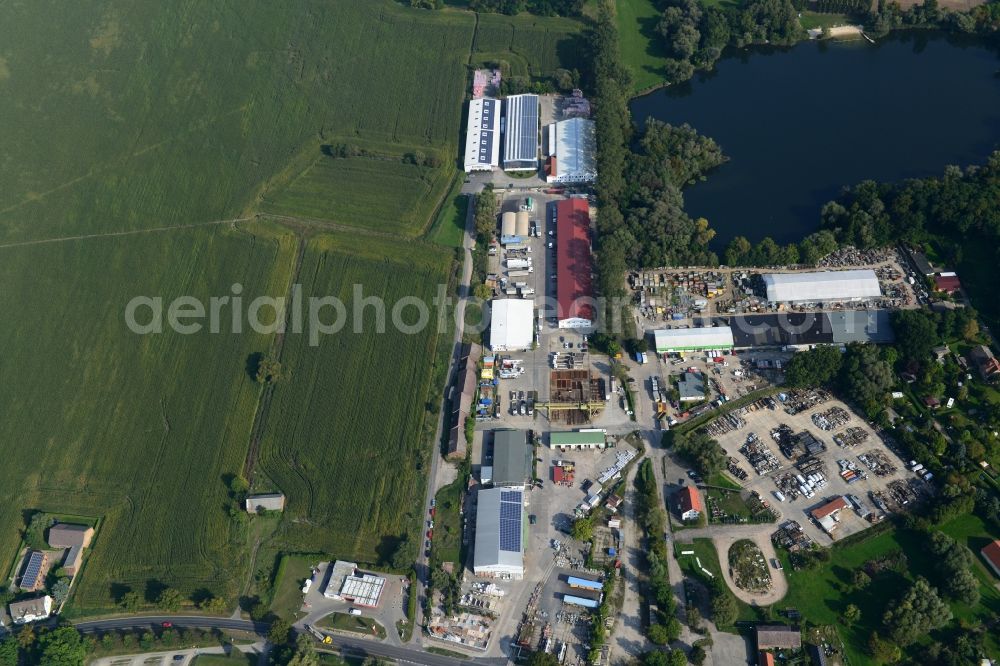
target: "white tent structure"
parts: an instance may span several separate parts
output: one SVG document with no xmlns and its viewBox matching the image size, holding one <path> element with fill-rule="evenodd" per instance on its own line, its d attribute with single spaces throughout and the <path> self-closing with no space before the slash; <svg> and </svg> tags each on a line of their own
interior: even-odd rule
<svg viewBox="0 0 1000 666">
<path fill-rule="evenodd" d="M 509 577 L 513 579 L 522 579 L 524 572 L 523 514 L 524 490 L 519 488 L 496 488 L 479 492 L 477 498 L 476 530 L 473 569 L 474 575 L 490 577 Z"/>
<path fill-rule="evenodd" d="M 596 181 L 596 133 L 594 121 L 582 118 L 572 118 L 549 125 L 550 141 L 555 150 L 550 156 L 549 172 L 546 177 L 547 182 L 566 183 L 589 183 Z"/>
<path fill-rule="evenodd" d="M 498 299 L 491 302 L 490 339 L 490 348 L 494 351 L 506 351 L 525 350 L 531 347 L 533 340 L 533 328 L 534 306 L 532 300 L 516 299 Z"/>
<path fill-rule="evenodd" d="M 827 271 L 767 274 L 763 276 L 768 300 L 775 303 L 788 303 L 846 301 L 862 300 L 881 297 L 878 279 L 873 269 L 863 270 Z"/>
</svg>

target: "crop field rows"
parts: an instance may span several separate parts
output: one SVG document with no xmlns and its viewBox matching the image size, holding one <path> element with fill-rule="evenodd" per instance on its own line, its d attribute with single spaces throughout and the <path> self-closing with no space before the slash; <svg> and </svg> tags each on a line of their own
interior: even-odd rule
<svg viewBox="0 0 1000 666">
<path fill-rule="evenodd" d="M 571 19 L 554 17 L 510 16 L 495 14 L 481 14 L 473 46 L 473 58 L 476 63 L 485 63 L 491 61 L 502 61 L 509 64 L 513 75 L 539 77 L 551 75 L 558 68 L 571 69 L 579 65 L 584 45 L 579 23 Z"/>
<path fill-rule="evenodd" d="M 413 512 L 432 446 L 423 433 L 437 333 L 332 336 L 312 348 L 304 335 L 286 339 L 282 358 L 290 375 L 274 389 L 257 471 L 289 497 L 288 514 L 273 537 L 232 517 L 227 478 L 242 469 L 262 389 L 247 374 L 247 358 L 270 349 L 275 336 L 256 332 L 135 335 L 124 326 L 124 309 L 133 296 L 227 296 L 239 282 L 245 304 L 258 295 L 283 296 L 290 285 L 298 240 L 290 229 L 266 222 L 214 223 L 266 213 L 325 220 L 359 232 L 315 237 L 319 225 L 289 224 L 311 238 L 299 278 L 308 294 L 348 296 L 354 282 L 389 301 L 408 294 L 428 301 L 454 268 L 454 253 L 420 239 L 453 181 L 473 47 L 540 77 L 571 63 L 579 22 L 525 17 L 484 17 L 480 36 L 473 13 L 415 11 L 389 0 L 246 6 L 232 1 L 174 6 L 94 0 L 71 4 L 44 0 L 7 8 L 0 30 L 4 51 L 0 123 L 18 130 L 0 158 L 0 306 L 4 307 L 0 437 L 0 559 L 12 560 L 26 509 L 103 517 L 102 530 L 73 593 L 71 613 L 105 612 L 123 592 L 170 584 L 186 594 L 202 588 L 233 601 L 247 579 L 253 541 L 263 534 L 266 549 L 319 550 L 372 563 L 421 520 Z M 323 154 L 321 145 L 355 145 L 376 156 L 336 158 Z M 460 242 L 461 228 L 435 227 L 447 245 Z M 428 167 L 402 161 L 411 152 L 435 158 Z M 439 217 L 458 215 L 450 196 Z"/>
<path fill-rule="evenodd" d="M 351 226 L 412 236 L 423 230 L 441 197 L 452 170 L 363 157 L 337 158 L 321 155 L 309 167 L 286 186 L 264 197 L 260 209 L 273 214 L 313 217 Z"/>
<path fill-rule="evenodd" d="M 323 236 L 309 243 L 301 272 L 303 295 L 334 295 L 343 300 L 350 315 L 353 311 L 352 285 L 363 284 L 364 296 L 378 296 L 387 303 L 386 333 L 376 333 L 374 309 L 368 309 L 362 334 L 353 332 L 351 322 L 339 333 L 326 337 L 315 348 L 301 335 L 287 339 L 284 360 L 295 380 L 277 391 L 261 450 L 260 471 L 289 496 L 288 515 L 301 520 L 284 539 L 340 557 L 376 563 L 383 554 L 383 542 L 407 531 L 422 508 L 412 500 L 424 486 L 422 469 L 429 452 L 420 436 L 432 356 L 437 338 L 433 317 L 426 330 L 410 335 L 392 329 L 391 308 L 402 296 L 414 296 L 429 305 L 438 284 L 446 283 L 450 253 L 422 250 L 419 257 L 409 258 L 409 247 L 364 239 L 364 251 Z M 412 310 L 406 320 L 413 322 Z"/>
<path fill-rule="evenodd" d="M 23 522 L 21 511 L 31 509 L 106 517 L 100 536 L 91 553 L 74 599 L 78 608 L 102 607 L 121 585 L 142 592 L 149 580 L 166 580 L 181 587 L 206 585 L 218 594 L 231 593 L 232 579 L 222 569 L 222 562 L 239 562 L 243 556 L 233 545 L 243 537 L 226 516 L 226 488 L 221 475 L 240 469 L 259 389 L 244 372 L 247 356 L 269 345 L 268 337 L 251 332 L 183 335 L 169 331 L 139 337 L 123 325 L 124 302 L 136 295 L 161 294 L 166 302 L 180 294 L 204 298 L 230 294 L 231 284 L 239 281 L 246 297 L 283 292 L 287 285 L 294 239 L 258 225 L 236 232 L 224 227 L 2 250 L 0 307 L 18 316 L 2 318 L 0 334 L 17 353 L 0 355 L 0 371 L 6 379 L 0 390 L 5 463 L 0 469 L 0 559 L 7 560 Z M 152 315 L 144 309 L 136 320 L 147 322 Z"/>
</svg>

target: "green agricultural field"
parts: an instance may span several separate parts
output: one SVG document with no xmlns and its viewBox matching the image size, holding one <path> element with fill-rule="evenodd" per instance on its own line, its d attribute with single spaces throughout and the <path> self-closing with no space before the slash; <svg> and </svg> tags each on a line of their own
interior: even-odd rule
<svg viewBox="0 0 1000 666">
<path fill-rule="evenodd" d="M 616 4 L 617 20 L 622 61 L 631 73 L 633 91 L 637 92 L 664 84 L 663 60 L 665 53 L 657 37 L 656 28 L 661 13 L 657 8 L 654 0 L 619 0 Z"/>
<path fill-rule="evenodd" d="M 248 357 L 276 345 L 271 333 L 135 336 L 124 328 L 124 306 L 134 296 L 226 296 L 240 282 L 243 299 L 286 295 L 297 264 L 298 237 L 312 238 L 297 275 L 308 294 L 344 293 L 355 282 L 392 300 L 406 294 L 428 299 L 453 271 L 452 251 L 424 239 L 453 182 L 474 42 L 536 76 L 573 64 L 582 23 L 560 19 L 484 17 L 477 36 L 477 17 L 469 11 L 415 11 L 394 0 L 183 3 L 41 0 L 0 9 L 0 125 L 12 129 L 0 157 L 0 304 L 3 308 L 0 404 L 0 562 L 12 562 L 27 509 L 102 518 L 101 530 L 73 592 L 71 614 L 103 613 L 129 588 L 153 598 L 164 584 L 188 593 L 210 592 L 234 601 L 258 571 L 271 572 L 277 550 L 325 551 L 373 563 L 420 522 L 408 511 L 423 488 L 424 465 L 432 449 L 425 427 L 433 386 L 442 386 L 439 335 L 342 335 L 311 348 L 303 336 L 287 336 L 282 359 L 290 373 L 274 391 L 264 393 L 246 372 Z M 266 415 L 257 483 L 288 494 L 289 514 L 251 523 L 228 515 L 233 503 L 225 482 L 244 467 L 257 414 Z M 356 145 L 365 156 L 332 159 L 322 146 Z M 454 231 L 442 223 L 433 238 L 448 245 Z M 334 242 L 316 232 L 352 228 Z M 411 237 L 404 245 L 386 242 L 384 236 Z M 419 165 L 403 161 L 407 155 L 427 156 Z M 276 216 L 271 222 L 253 221 L 260 212 Z"/>
<path fill-rule="evenodd" d="M 472 57 L 474 65 L 500 61 L 508 65 L 510 74 L 517 76 L 548 77 L 558 68 L 568 69 L 579 68 L 585 49 L 581 22 L 574 19 L 557 17 L 541 17 L 524 14 L 513 16 L 497 14 L 480 14 L 473 47 Z"/>
<path fill-rule="evenodd" d="M 452 252 L 429 245 L 401 244 L 346 235 L 316 237 L 308 246 L 301 271 L 303 296 L 332 295 L 344 300 L 349 318 L 354 311 L 353 284 L 363 285 L 363 296 L 378 296 L 386 301 L 386 330 L 378 334 L 374 307 L 368 307 L 360 334 L 348 323 L 341 332 L 321 338 L 318 346 L 311 346 L 306 336 L 288 336 L 282 360 L 291 372 L 292 380 L 276 389 L 262 445 L 258 470 L 267 480 L 252 479 L 256 483 L 274 483 L 289 496 L 284 530 L 277 539 L 293 548 L 319 550 L 339 558 L 372 563 L 390 558 L 399 537 L 421 520 L 419 503 L 412 501 L 424 490 L 424 468 L 431 450 L 421 433 L 437 337 L 434 316 L 422 332 L 411 334 L 397 332 L 391 323 L 391 308 L 401 297 L 414 296 L 430 305 L 438 284 L 447 284 Z M 406 322 L 415 321 L 412 308 L 407 310 Z M 327 311 L 323 320 L 333 321 L 333 313 Z"/>
<path fill-rule="evenodd" d="M 242 334 L 218 333 L 136 335 L 124 325 L 125 304 L 136 295 L 161 295 L 166 303 L 179 295 L 192 295 L 207 302 L 208 297 L 231 295 L 231 285 L 240 282 L 245 299 L 286 292 L 295 248 L 292 237 L 256 223 L 235 229 L 223 226 L 0 249 L 0 309 L 9 314 L 0 321 L 6 352 L 0 356 L 1 443 L 4 458 L 0 479 L 0 561 L 11 561 L 25 510 L 104 517 L 100 532 L 91 549 L 73 601 L 77 612 L 105 608 L 128 587 L 143 594 L 158 581 L 188 591 L 204 587 L 216 594 L 235 594 L 244 557 L 242 530 L 226 516 L 228 497 L 223 475 L 240 471 L 260 388 L 245 373 L 248 355 L 269 348 L 271 336 L 246 330 Z M 146 322 L 148 310 L 138 314 Z"/>
<path fill-rule="evenodd" d="M 0 125 L 17 128 L 22 140 L 6 141 L 0 165 L 0 242 L 182 224 L 236 216 L 308 141 L 362 141 L 456 156 L 475 16 L 468 12 L 417 12 L 390 0 L 355 2 L 306 1 L 292 5 L 227 1 L 179 5 L 111 0 L 86 0 L 68 5 L 52 0 L 4 7 L 0 38 L 4 46 L 0 101 Z"/>
<path fill-rule="evenodd" d="M 441 199 L 452 172 L 445 168 L 431 168 L 397 161 L 361 157 L 335 158 L 320 154 L 310 166 L 286 185 L 264 195 L 260 208 L 267 213 L 323 219 L 344 225 L 413 236 L 423 230 Z"/>
</svg>

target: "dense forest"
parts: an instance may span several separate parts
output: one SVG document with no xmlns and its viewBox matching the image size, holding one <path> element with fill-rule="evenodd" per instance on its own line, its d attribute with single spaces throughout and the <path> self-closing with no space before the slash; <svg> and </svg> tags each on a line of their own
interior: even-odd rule
<svg viewBox="0 0 1000 666">
<path fill-rule="evenodd" d="M 798 263 L 812 264 L 841 245 L 851 245 L 861 248 L 879 247 L 902 241 L 917 244 L 933 239 L 946 250 L 946 260 L 954 264 L 961 262 L 963 244 L 971 240 L 981 241 L 987 247 L 1000 250 L 1000 168 L 1000 151 L 993 153 L 982 166 L 946 167 L 942 176 L 907 180 L 896 183 L 880 183 L 866 181 L 844 190 L 838 198 L 825 204 L 820 212 L 821 230 L 794 244 L 781 247 L 768 237 L 754 246 L 743 236 L 734 237 L 724 253 L 725 264 L 739 266 L 763 266 Z M 1000 252 L 994 256 L 1000 263 Z"/>
</svg>

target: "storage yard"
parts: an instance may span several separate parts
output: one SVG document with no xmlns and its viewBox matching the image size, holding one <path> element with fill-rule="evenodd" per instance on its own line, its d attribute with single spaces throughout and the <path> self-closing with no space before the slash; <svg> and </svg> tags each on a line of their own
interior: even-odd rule
<svg viewBox="0 0 1000 666">
<path fill-rule="evenodd" d="M 824 545 L 864 529 L 890 512 L 902 510 L 927 492 L 927 486 L 882 440 L 865 421 L 850 411 L 848 406 L 823 391 L 798 391 L 738 410 L 732 414 L 738 426 L 724 429 L 712 424 L 707 428 L 730 456 L 732 468 L 750 470 L 740 482 L 747 491 L 760 493 L 785 519 L 797 520 L 812 540 Z M 848 497 L 848 509 L 839 511 L 838 519 L 829 535 L 816 521 L 810 519 L 810 511 L 837 497 Z"/>
</svg>

